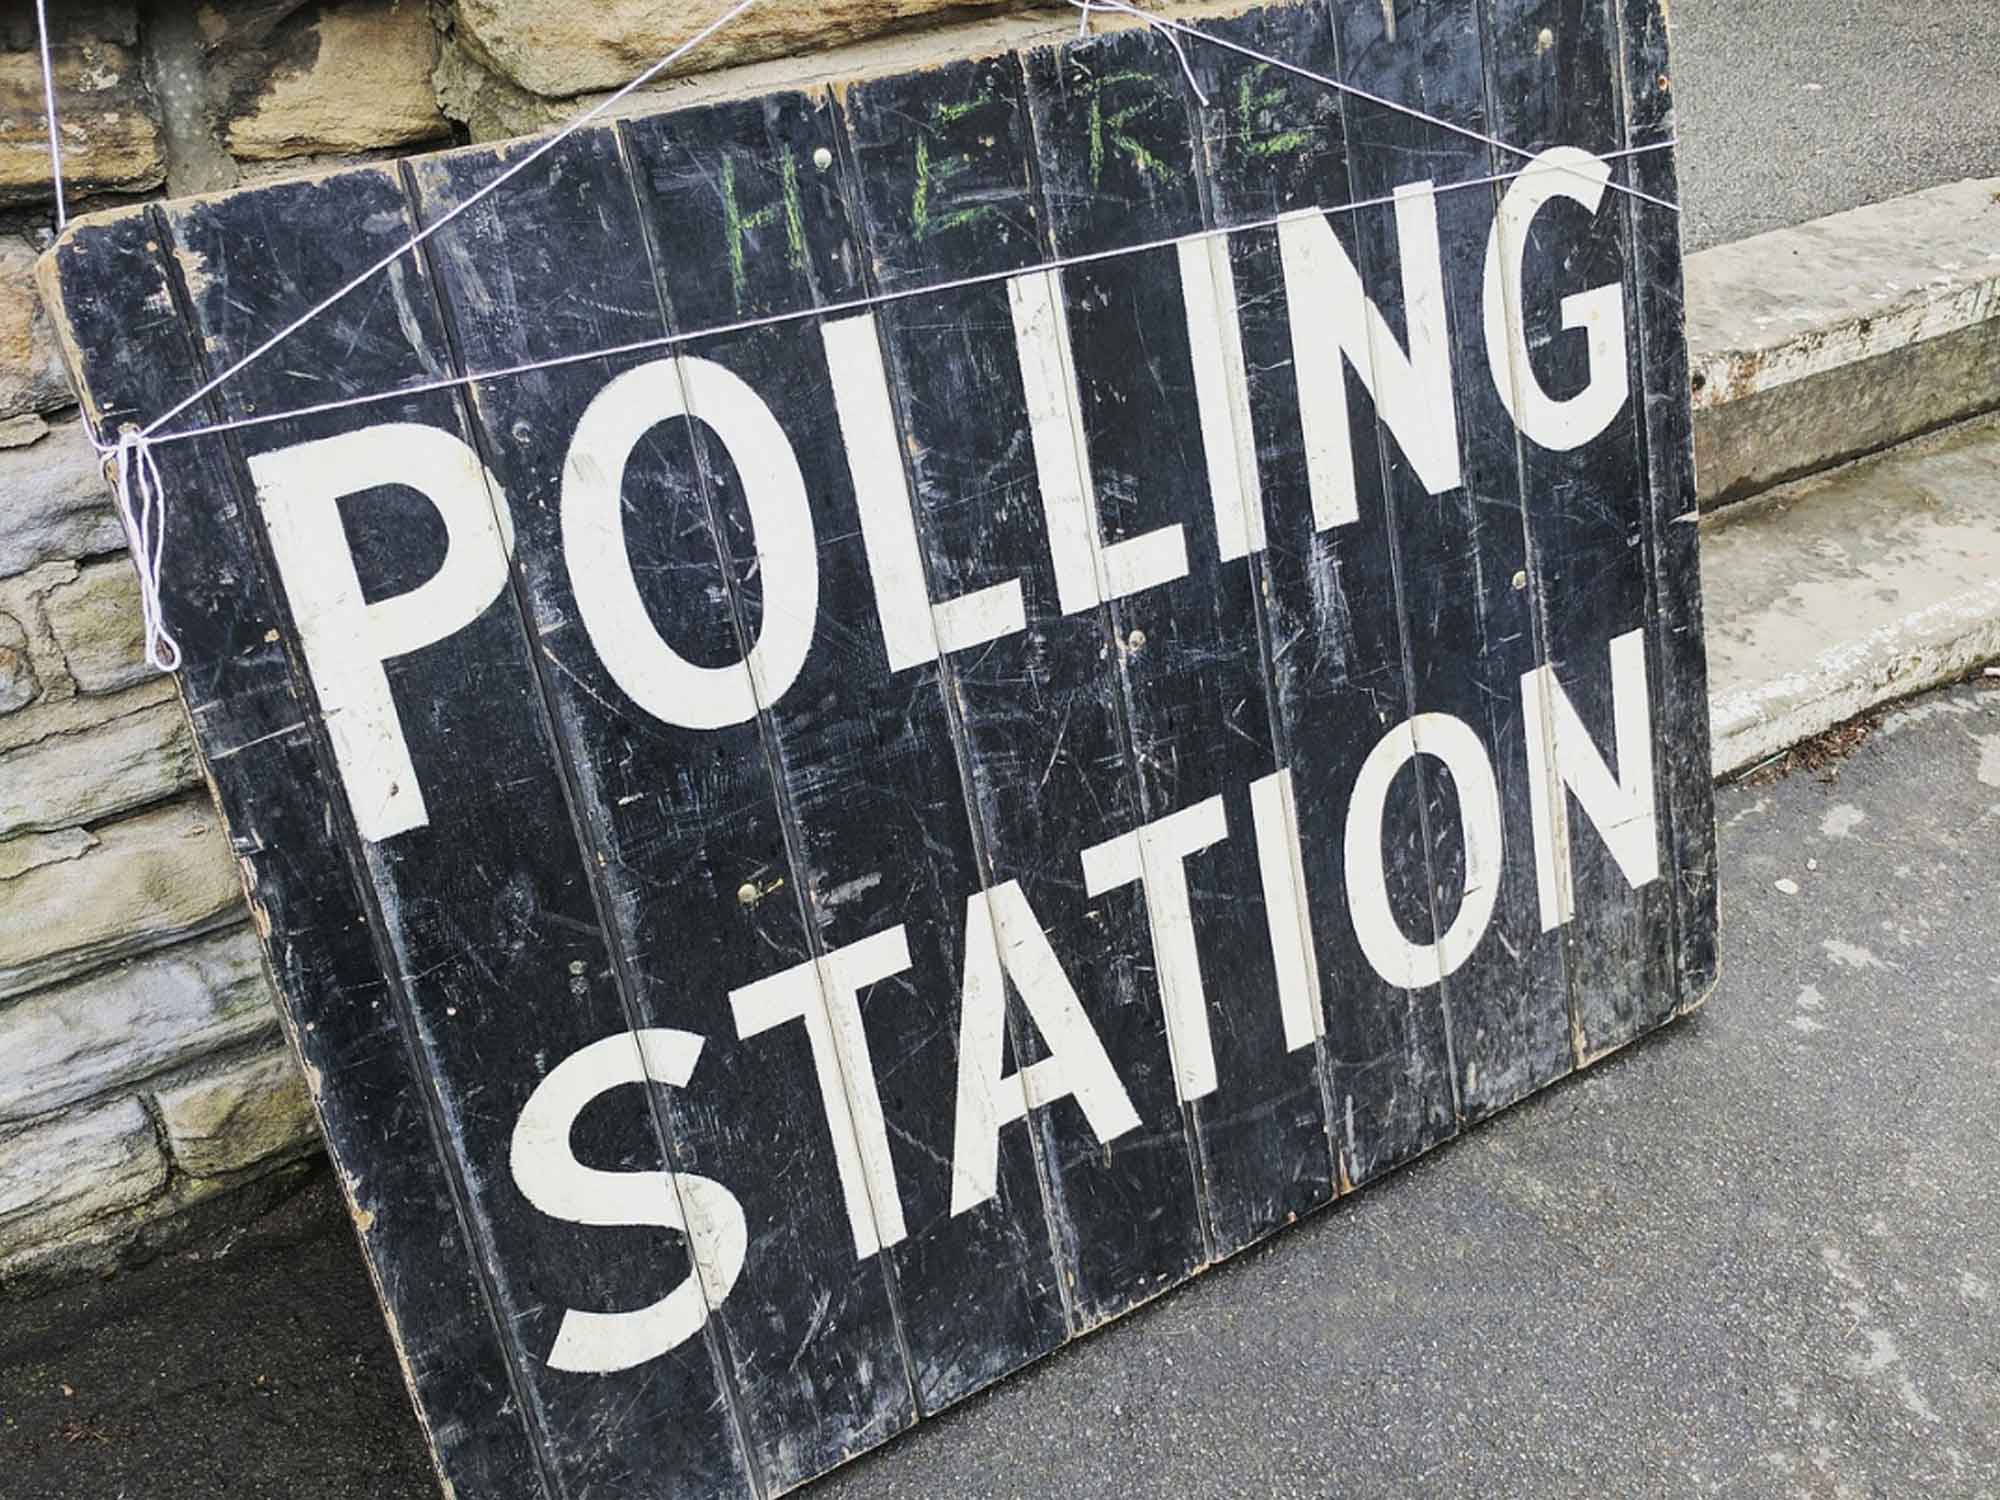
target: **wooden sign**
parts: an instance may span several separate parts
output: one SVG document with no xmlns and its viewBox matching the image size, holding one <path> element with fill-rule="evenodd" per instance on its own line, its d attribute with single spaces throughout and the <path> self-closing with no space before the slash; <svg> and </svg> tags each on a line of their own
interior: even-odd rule
<svg viewBox="0 0 2000 1500">
<path fill-rule="evenodd" d="M 774 1494 L 869 1448 L 1692 1006 L 1715 975 L 1712 822 L 1667 77 L 1656 3 L 1342 3 L 1202 22 L 1207 41 L 1133 29 L 1064 47 L 587 128 L 225 383 L 155 448 L 169 506 L 161 576 L 186 696 L 302 1058 L 441 1472 L 458 1496 Z M 113 213 L 75 226 L 44 267 L 97 431 L 149 422 L 469 195 L 527 147 L 516 143 Z"/>
</svg>

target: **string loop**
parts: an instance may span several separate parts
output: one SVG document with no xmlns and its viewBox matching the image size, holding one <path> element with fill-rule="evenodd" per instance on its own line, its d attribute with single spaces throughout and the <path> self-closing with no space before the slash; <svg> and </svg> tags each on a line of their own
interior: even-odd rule
<svg viewBox="0 0 2000 1500">
<path fill-rule="evenodd" d="M 161 572 L 164 555 L 166 508 L 164 485 L 148 436 L 134 424 L 122 427 L 117 444 L 110 450 L 114 464 L 114 485 L 118 510 L 138 576 L 145 661 L 159 671 L 172 673 L 182 665 L 182 650 L 164 622 L 161 592 Z"/>
</svg>

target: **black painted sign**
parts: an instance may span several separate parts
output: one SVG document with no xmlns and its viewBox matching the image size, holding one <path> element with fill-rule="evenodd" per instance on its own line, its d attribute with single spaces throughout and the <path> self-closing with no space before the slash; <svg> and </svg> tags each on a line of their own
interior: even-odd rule
<svg viewBox="0 0 2000 1500">
<path fill-rule="evenodd" d="M 1374 0 L 1253 11 L 1174 48 L 1151 31 L 584 129 L 224 385 L 174 425 L 226 428 L 155 448 L 169 500 L 163 580 L 187 698 L 327 1134 L 443 1474 L 461 1497 L 776 1493 L 878 1443 L 1698 1003 L 1714 977 L 1713 840 L 1674 189 L 1663 31 L 1655 0 Z M 72 229 L 45 266 L 97 430 L 148 422 L 471 194 L 525 146 L 459 152 L 98 217 Z"/>
</svg>

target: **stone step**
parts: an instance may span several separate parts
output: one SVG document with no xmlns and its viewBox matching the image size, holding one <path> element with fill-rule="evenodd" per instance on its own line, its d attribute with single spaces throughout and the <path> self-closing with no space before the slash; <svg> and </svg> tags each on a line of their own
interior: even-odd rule
<svg viewBox="0 0 2000 1500">
<path fill-rule="evenodd" d="M 1686 303 L 1700 503 L 1708 509 L 2000 406 L 2000 177 L 1957 182 L 1696 253 L 1686 263 Z"/>
<path fill-rule="evenodd" d="M 1817 476 L 1789 483 L 1703 519 L 1701 567 L 1706 607 L 1714 768 L 1718 776 L 1745 770 L 1874 707 L 1965 675 L 2000 654 L 2000 414 L 1962 423 Z"/>
</svg>

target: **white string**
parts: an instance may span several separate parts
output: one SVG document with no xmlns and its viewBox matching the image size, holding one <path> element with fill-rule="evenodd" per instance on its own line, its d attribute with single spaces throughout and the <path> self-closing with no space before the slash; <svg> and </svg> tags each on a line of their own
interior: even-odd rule
<svg viewBox="0 0 2000 1500">
<path fill-rule="evenodd" d="M 1203 108 L 1210 107 L 1210 99 L 1199 83 L 1179 38 L 1170 31 L 1156 32 L 1172 47 L 1188 84 Z M 1121 9 L 1102 0 L 1068 0 L 1079 11 L 1078 42 L 1087 39 L 1090 18 L 1093 12 L 1100 9 Z M 1149 20 L 1143 12 L 1131 12 Z"/>
<path fill-rule="evenodd" d="M 36 0 L 39 51 L 44 93 L 45 119 L 51 164 L 57 227 L 59 231 L 67 226 L 67 217 L 55 90 L 45 0 Z"/>
<path fill-rule="evenodd" d="M 164 486 L 150 443 L 135 426 L 122 429 L 115 451 L 116 472 L 115 489 L 119 513 L 138 574 L 146 661 L 162 673 L 178 670 L 182 660 L 180 648 L 164 622 L 160 594 L 160 574 L 163 560 L 166 510 Z"/>
<path fill-rule="evenodd" d="M 1299 208 L 1271 217 L 1062 257 L 1033 264 L 852 298 L 469 373 L 433 379 L 366 394 L 233 419 L 157 435 L 141 435 L 148 448 L 456 389 L 586 363 L 616 358 L 801 320 L 832 318 L 886 304 L 984 286 L 1042 272 L 1055 271 L 1273 227 L 1291 220 L 1395 205 L 1395 195 L 1383 195 L 1336 205 Z M 1539 171 L 1570 171 L 1562 162 L 1537 161 L 1518 169 L 1448 183 L 1431 189 L 1434 195 L 1517 180 Z M 1602 154 L 1600 159 L 1609 162 L 1674 148 L 1676 141 L 1668 140 Z"/>
</svg>

